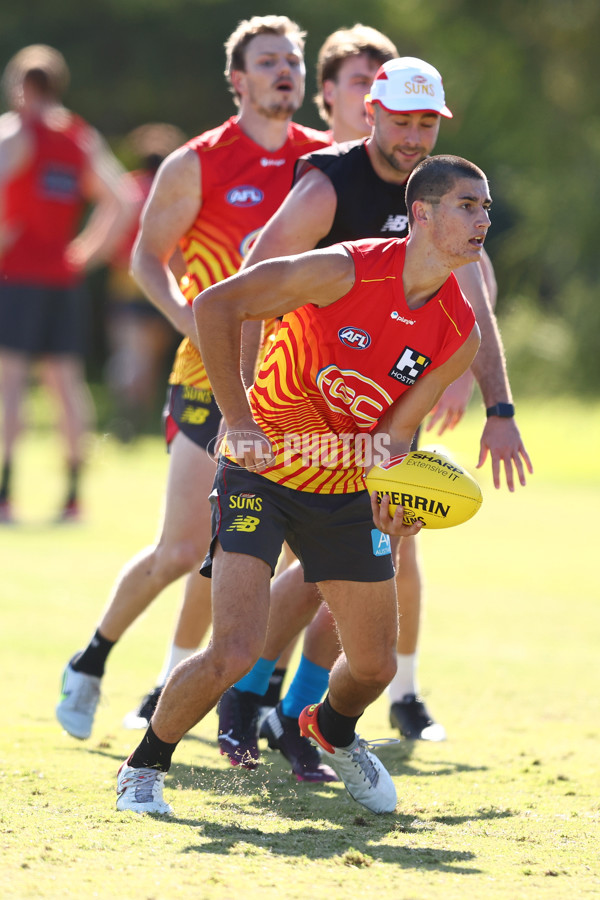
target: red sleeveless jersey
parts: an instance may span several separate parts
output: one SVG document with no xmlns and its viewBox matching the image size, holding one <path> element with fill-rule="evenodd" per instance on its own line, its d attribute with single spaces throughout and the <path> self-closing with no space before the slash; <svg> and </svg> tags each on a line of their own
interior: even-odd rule
<svg viewBox="0 0 600 900">
<path fill-rule="evenodd" d="M 65 110 L 60 110 L 50 123 L 35 121 L 28 124 L 33 141 L 33 155 L 28 165 L 7 184 L 4 193 L 4 219 L 8 230 L 15 235 L 15 240 L 5 251 L 0 261 L 0 274 L 9 281 L 36 285 L 67 286 L 79 278 L 79 274 L 71 269 L 65 258 L 66 247 L 76 235 L 85 203 L 81 188 L 81 178 L 88 164 L 87 150 L 92 132 L 90 126 L 77 116 Z"/>
<path fill-rule="evenodd" d="M 355 464 L 355 435 L 372 432 L 387 409 L 421 377 L 447 361 L 467 339 L 476 320 L 472 309 L 463 295 L 452 273 L 432 299 L 416 310 L 407 307 L 402 279 L 407 239 L 366 239 L 342 244 L 353 257 L 356 274 L 354 286 L 344 297 L 324 309 L 310 303 L 284 316 L 277 338 L 259 371 L 249 395 L 253 417 L 269 438 L 275 453 L 274 463 L 260 474 L 290 488 L 319 493 L 347 493 L 364 489 L 363 466 Z"/>
<path fill-rule="evenodd" d="M 180 243 L 187 267 L 187 274 L 182 283 L 182 291 L 190 303 L 201 290 L 237 272 L 245 256 L 262 228 L 278 208 L 291 187 L 295 162 L 302 154 L 330 145 L 330 135 L 293 123 L 289 124 L 287 141 L 279 150 L 271 152 L 266 150 L 246 135 L 239 126 L 237 117 L 232 117 L 220 126 L 187 142 L 198 155 L 201 171 L 202 204 L 196 221 Z M 170 379 L 170 384 L 188 384 L 200 389 L 209 388 L 209 382 L 199 353 L 188 339 L 184 339 L 177 353 Z"/>
</svg>

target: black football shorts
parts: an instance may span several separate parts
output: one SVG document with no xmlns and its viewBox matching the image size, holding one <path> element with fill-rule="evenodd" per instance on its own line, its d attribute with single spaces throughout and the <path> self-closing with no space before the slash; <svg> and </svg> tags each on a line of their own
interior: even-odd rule
<svg viewBox="0 0 600 900">
<path fill-rule="evenodd" d="M 212 537 L 211 546 L 200 572 L 210 578 L 214 548 L 218 539 L 224 551 L 250 555 L 264 560 L 274 571 L 285 540 L 303 565 L 305 581 L 344 580 L 362 582 L 378 582 L 390 579 L 394 575 L 389 536 L 381 533 L 374 527 L 368 491 L 346 494 L 317 494 L 291 489 L 221 458 L 210 498 L 212 509 Z"/>
<path fill-rule="evenodd" d="M 203 450 L 214 451 L 214 445 L 221 419 L 221 413 L 211 390 L 202 390 L 186 385 L 168 385 L 166 400 L 163 412 L 163 420 L 167 445 L 168 447 L 179 430 Z"/>
<path fill-rule="evenodd" d="M 0 347 L 33 356 L 55 356 L 70 355 L 83 356 L 86 350 L 89 309 L 89 296 L 81 285 L 74 287 L 48 287 L 0 281 Z"/>
</svg>

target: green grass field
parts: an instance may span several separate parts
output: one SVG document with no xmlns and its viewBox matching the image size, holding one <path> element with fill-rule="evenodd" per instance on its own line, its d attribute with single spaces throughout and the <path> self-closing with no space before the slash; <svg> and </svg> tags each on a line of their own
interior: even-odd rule
<svg viewBox="0 0 600 900">
<path fill-rule="evenodd" d="M 396 814 L 377 817 L 352 802 L 341 786 L 296 784 L 280 757 L 266 750 L 264 766 L 256 773 L 239 772 L 225 763 L 215 747 L 217 716 L 213 713 L 180 744 L 165 792 L 177 815 L 172 821 L 115 812 L 115 770 L 139 738 L 121 727 L 121 719 L 154 682 L 179 600 L 179 586 L 172 586 L 113 651 L 94 733 L 90 741 L 78 743 L 60 731 L 53 714 L 63 664 L 90 636 L 120 565 L 154 536 L 168 460 L 157 437 L 123 449 L 109 437 L 95 437 L 85 489 L 86 522 L 79 526 L 51 526 L 63 487 L 57 439 L 42 427 L 25 440 L 19 462 L 16 499 L 23 524 L 0 530 L 2 729 L 0 733 L 0 896 L 14 898 L 211 898 L 343 898 L 363 893 L 384 900 L 509 900 L 600 896 L 600 579 L 596 544 L 599 498 L 600 407 L 563 400 L 519 406 L 519 421 L 536 469 L 526 490 L 494 492 L 488 467 L 477 475 L 485 495 L 479 516 L 459 528 L 426 534 L 421 539 L 427 586 L 421 660 L 422 693 L 449 733 L 446 744 L 390 745 L 379 754 L 395 778 L 400 800 Z M 482 413 L 475 409 L 454 436 L 443 438 L 458 460 L 474 470 Z M 392 736 L 384 697 L 361 720 L 361 734 L 370 738 Z"/>
</svg>

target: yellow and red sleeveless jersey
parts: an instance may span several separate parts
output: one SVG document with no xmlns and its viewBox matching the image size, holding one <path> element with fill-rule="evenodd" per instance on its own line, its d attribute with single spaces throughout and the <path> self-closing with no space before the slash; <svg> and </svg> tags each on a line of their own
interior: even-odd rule
<svg viewBox="0 0 600 900">
<path fill-rule="evenodd" d="M 472 308 L 464 297 L 452 273 L 431 301 L 416 310 L 409 308 L 404 295 L 402 277 L 407 239 L 367 239 L 342 244 L 355 261 L 356 283 L 346 295 L 328 307 L 320 308 L 310 303 L 284 316 L 275 343 L 261 366 L 249 396 L 254 419 L 270 439 L 275 456 L 273 463 L 260 474 L 289 488 L 318 493 L 347 493 L 364 489 L 363 466 L 356 464 L 356 436 L 374 431 L 382 415 L 418 378 L 446 362 L 467 339 L 476 320 Z"/>
<path fill-rule="evenodd" d="M 92 130 L 86 122 L 62 107 L 46 121 L 34 120 L 27 125 L 33 144 L 33 152 L 30 162 L 5 185 L 3 200 L 3 214 L 6 230 L 15 236 L 0 260 L 0 274 L 8 281 L 27 284 L 62 287 L 71 285 L 81 276 L 71 268 L 65 257 L 66 249 L 75 236 L 85 205 L 81 184 L 83 174 L 88 164 L 88 155 Z"/>
<path fill-rule="evenodd" d="M 276 152 L 267 151 L 248 137 L 240 128 L 236 117 L 188 142 L 198 155 L 201 171 L 202 205 L 195 223 L 181 241 L 181 247 L 187 266 L 187 274 L 182 285 L 183 292 L 190 304 L 201 290 L 237 272 L 243 259 L 263 226 L 278 208 L 291 187 L 295 161 L 304 154 L 328 145 L 331 138 L 325 133 L 290 123 L 286 143 Z M 170 384 L 187 384 L 202 390 L 210 387 L 200 355 L 187 337 L 179 347 L 170 379 Z"/>
</svg>

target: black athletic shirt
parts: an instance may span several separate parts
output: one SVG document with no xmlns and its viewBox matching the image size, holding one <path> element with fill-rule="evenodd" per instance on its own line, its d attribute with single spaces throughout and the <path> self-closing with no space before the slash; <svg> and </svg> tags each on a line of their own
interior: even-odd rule
<svg viewBox="0 0 600 900">
<path fill-rule="evenodd" d="M 312 168 L 319 168 L 330 180 L 337 195 L 337 207 L 331 231 L 316 245 L 319 249 L 341 241 L 378 237 L 405 237 L 408 231 L 408 219 L 405 198 L 405 184 L 396 184 L 383 181 L 373 170 L 365 145 L 365 139 L 333 145 L 300 158 L 296 164 L 295 177 L 296 182 Z M 414 435 L 410 450 L 417 450 L 420 431 L 420 426 Z"/>
<path fill-rule="evenodd" d="M 296 181 L 312 168 L 317 168 L 329 178 L 335 190 L 337 198 L 337 207 L 332 229 L 317 245 L 319 249 L 341 241 L 378 237 L 405 237 L 408 230 L 408 220 L 405 199 L 405 184 L 394 184 L 383 181 L 375 172 L 369 159 L 364 140 L 333 145 L 300 158 L 296 166 Z"/>
</svg>

